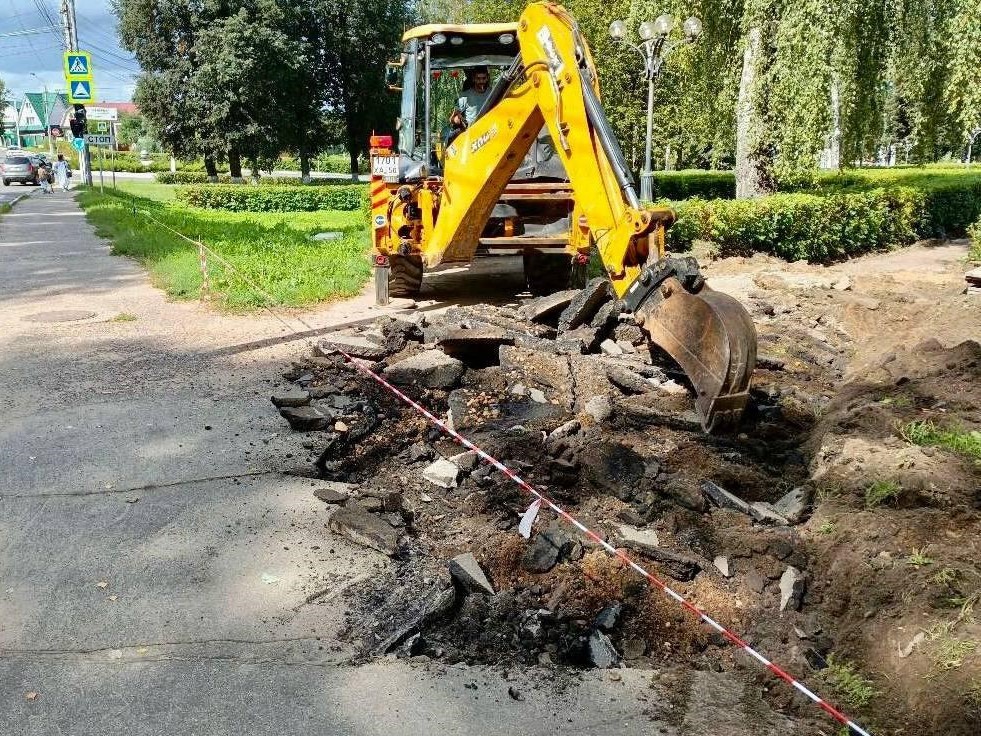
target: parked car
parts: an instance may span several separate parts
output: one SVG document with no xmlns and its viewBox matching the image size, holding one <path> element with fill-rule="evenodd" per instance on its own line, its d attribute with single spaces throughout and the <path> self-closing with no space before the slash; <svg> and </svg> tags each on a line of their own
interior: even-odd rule
<svg viewBox="0 0 981 736">
<path fill-rule="evenodd" d="M 39 184 L 38 175 L 39 162 L 26 155 L 12 155 L 8 154 L 0 164 L 0 176 L 4 186 L 8 186 L 11 182 L 18 182 L 24 185 L 30 184 L 35 186 Z"/>
</svg>

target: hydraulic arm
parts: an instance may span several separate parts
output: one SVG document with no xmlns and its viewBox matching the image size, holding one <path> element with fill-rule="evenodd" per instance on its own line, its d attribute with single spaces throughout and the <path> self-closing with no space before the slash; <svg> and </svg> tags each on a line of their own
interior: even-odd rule
<svg viewBox="0 0 981 736">
<path fill-rule="evenodd" d="M 457 249 L 472 252 L 496 203 L 543 125 L 547 128 L 570 181 L 577 210 L 584 217 L 614 289 L 655 344 L 672 356 L 683 368 L 697 391 L 697 403 L 705 429 L 714 430 L 737 421 L 747 402 L 749 384 L 756 358 L 756 333 L 750 317 L 737 300 L 707 287 L 693 258 L 665 258 L 664 235 L 675 218 L 672 210 L 640 205 L 632 176 L 600 103 L 597 74 L 589 49 L 574 20 L 561 5 L 542 2 L 528 5 L 518 24 L 519 57 L 497 83 L 478 118 L 445 149 L 442 184 L 435 218 L 424 218 L 422 238 L 427 266 L 434 265 Z"/>
</svg>

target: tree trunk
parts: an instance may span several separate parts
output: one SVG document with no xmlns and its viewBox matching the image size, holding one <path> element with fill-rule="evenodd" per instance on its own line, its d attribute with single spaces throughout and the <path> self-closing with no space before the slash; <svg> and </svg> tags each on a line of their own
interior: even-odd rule
<svg viewBox="0 0 981 736">
<path fill-rule="evenodd" d="M 350 159 L 350 168 L 352 181 L 358 181 L 359 154 L 359 148 L 356 142 L 353 138 L 349 138 L 348 148 Z"/>
<path fill-rule="evenodd" d="M 841 114 L 840 81 L 836 73 L 834 74 L 831 83 L 831 96 L 832 130 L 829 144 L 828 169 L 840 170 L 841 166 L 841 141 L 842 137 L 841 122 Z"/>
<path fill-rule="evenodd" d="M 754 98 L 754 90 L 761 47 L 761 32 L 759 26 L 753 26 L 748 31 L 745 42 L 742 73 L 739 86 L 736 110 L 736 141 L 735 162 L 736 198 L 747 198 L 758 197 L 766 193 L 759 151 L 760 120 Z"/>
<path fill-rule="evenodd" d="M 228 158 L 231 180 L 236 183 L 240 183 L 243 182 L 241 156 L 238 150 L 233 148 L 228 151 Z"/>
<path fill-rule="evenodd" d="M 209 182 L 214 183 L 218 181 L 218 174 L 215 159 L 210 156 L 204 156 L 204 162 L 205 168 Z"/>
<path fill-rule="evenodd" d="M 299 156 L 301 179 L 304 183 L 308 183 L 311 181 L 311 177 L 310 173 L 311 169 L 310 155 L 305 151 L 301 149 Z"/>
</svg>

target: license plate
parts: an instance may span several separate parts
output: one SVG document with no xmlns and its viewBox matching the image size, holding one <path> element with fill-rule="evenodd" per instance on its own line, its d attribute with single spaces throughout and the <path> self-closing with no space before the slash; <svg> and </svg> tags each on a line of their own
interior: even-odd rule
<svg viewBox="0 0 981 736">
<path fill-rule="evenodd" d="M 372 175 L 381 177 L 388 182 L 397 183 L 399 179 L 399 156 L 377 156 L 372 158 Z"/>
</svg>

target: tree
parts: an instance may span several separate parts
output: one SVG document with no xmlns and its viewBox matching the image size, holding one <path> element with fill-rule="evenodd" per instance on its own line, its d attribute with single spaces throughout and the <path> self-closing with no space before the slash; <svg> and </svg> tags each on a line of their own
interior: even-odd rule
<svg viewBox="0 0 981 736">
<path fill-rule="evenodd" d="M 8 105 L 12 104 L 9 94 L 9 91 L 4 81 L 0 78 L 0 111 L 5 110 Z"/>
<path fill-rule="evenodd" d="M 359 157 L 367 153 L 370 134 L 375 130 L 391 129 L 397 114 L 397 100 L 385 92 L 385 63 L 398 56 L 402 31 L 412 20 L 409 6 L 402 0 L 324 0 L 321 9 L 321 21 L 331 34 L 332 42 L 326 49 L 325 67 L 328 71 L 327 102 L 332 114 L 343 121 L 345 132 L 344 144 L 350 157 L 352 175 L 357 174 Z"/>
</svg>

